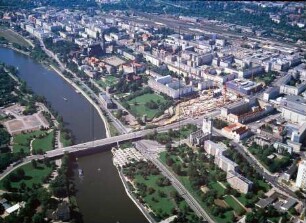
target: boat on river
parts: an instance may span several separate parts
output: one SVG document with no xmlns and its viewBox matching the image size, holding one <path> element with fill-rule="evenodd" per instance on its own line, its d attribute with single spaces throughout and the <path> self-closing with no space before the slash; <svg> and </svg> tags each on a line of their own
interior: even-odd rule
<svg viewBox="0 0 306 223">
<path fill-rule="evenodd" d="M 84 173 L 82 169 L 80 168 L 78 169 L 79 177 L 83 177 L 84 175 Z"/>
</svg>

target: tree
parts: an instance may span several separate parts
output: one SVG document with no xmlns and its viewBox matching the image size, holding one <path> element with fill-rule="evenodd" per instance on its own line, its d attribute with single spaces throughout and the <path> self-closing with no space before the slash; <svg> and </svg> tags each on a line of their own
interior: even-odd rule
<svg viewBox="0 0 306 223">
<path fill-rule="evenodd" d="M 7 178 L 6 177 L 3 181 L 3 186 L 6 190 L 10 190 L 12 187 L 11 188 L 11 183 L 9 179 Z"/>
<path fill-rule="evenodd" d="M 42 214 L 43 213 L 38 213 L 34 214 L 34 215 L 32 219 L 32 222 L 35 223 L 44 223 L 45 221 L 44 222 L 44 218 Z"/>
<path fill-rule="evenodd" d="M 16 172 L 17 175 L 19 179 L 23 179 L 25 175 L 25 172 L 23 168 L 18 168 Z"/>
<path fill-rule="evenodd" d="M 4 213 L 5 209 L 3 205 L 1 203 L 0 206 L 0 215 L 2 215 Z"/>
<path fill-rule="evenodd" d="M 254 222 L 255 223 L 256 221 L 256 217 L 255 219 L 254 213 L 250 212 L 249 211 L 246 215 L 245 221 L 248 223 L 253 223 Z"/>
<path fill-rule="evenodd" d="M 168 166 L 172 166 L 174 162 L 172 158 L 170 156 L 166 158 L 166 163 Z"/>
<path fill-rule="evenodd" d="M 176 174 L 181 175 L 182 173 L 182 169 L 181 171 L 182 168 L 180 164 L 177 164 L 173 165 L 173 170 Z"/>
<path fill-rule="evenodd" d="M 25 190 L 26 189 L 26 185 L 25 182 L 21 182 L 20 187 L 21 190 Z"/>
<path fill-rule="evenodd" d="M 31 163 L 34 169 L 35 168 L 36 170 L 37 166 L 37 162 L 34 158 L 31 162 Z"/>
<path fill-rule="evenodd" d="M 155 191 L 155 189 L 151 187 L 148 187 L 147 190 L 148 194 L 150 194 L 150 195 L 154 193 Z"/>
</svg>

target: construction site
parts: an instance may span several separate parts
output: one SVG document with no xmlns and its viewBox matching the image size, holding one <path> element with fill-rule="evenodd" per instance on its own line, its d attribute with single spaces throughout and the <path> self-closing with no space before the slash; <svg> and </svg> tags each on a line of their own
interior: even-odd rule
<svg viewBox="0 0 306 223">
<path fill-rule="evenodd" d="M 207 90 L 199 91 L 199 96 L 190 100 L 181 102 L 177 104 L 173 110 L 171 118 L 165 119 L 161 119 L 155 124 L 164 125 L 169 124 L 174 122 L 188 118 L 195 118 L 204 115 L 217 109 L 235 102 L 239 101 L 241 99 L 235 94 L 227 91 L 225 84 L 221 89 L 215 86 Z"/>
</svg>

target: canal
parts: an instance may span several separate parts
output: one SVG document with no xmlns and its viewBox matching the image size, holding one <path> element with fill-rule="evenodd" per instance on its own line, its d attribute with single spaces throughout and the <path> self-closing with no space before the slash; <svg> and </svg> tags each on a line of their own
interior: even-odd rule
<svg viewBox="0 0 306 223">
<path fill-rule="evenodd" d="M 75 137 L 76 144 L 106 137 L 105 127 L 97 112 L 94 108 L 83 96 L 79 94 L 64 80 L 52 70 L 50 70 L 26 56 L 9 49 L 0 47 L 0 61 L 13 66 L 18 67 L 20 79 L 24 80 L 27 84 L 37 95 L 44 96 L 53 109 L 59 113 Z M 75 177 L 75 181 L 77 189 L 77 201 L 85 223 L 110 223 L 114 222 L 127 223 L 138 223 L 147 222 L 142 214 L 126 194 L 116 169 L 112 163 L 112 155 L 110 151 L 92 155 L 79 157 L 77 161 L 80 168 L 84 170 L 84 178 Z"/>
</svg>

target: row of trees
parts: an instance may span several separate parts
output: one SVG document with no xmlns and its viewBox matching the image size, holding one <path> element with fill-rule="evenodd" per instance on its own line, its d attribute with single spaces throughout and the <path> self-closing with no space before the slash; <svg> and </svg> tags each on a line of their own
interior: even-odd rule
<svg viewBox="0 0 306 223">
<path fill-rule="evenodd" d="M 7 105 L 11 103 L 14 103 L 18 101 L 18 96 L 17 96 L 14 94 L 13 93 L 15 89 L 15 82 L 4 70 L 4 64 L 1 64 L 0 67 L 0 93 L 1 91 L 0 100 L 0 107 L 6 106 Z"/>
<path fill-rule="evenodd" d="M 58 174 L 54 180 L 50 183 L 50 190 L 52 191 L 53 195 L 59 198 L 64 198 L 70 195 L 73 190 L 72 183 L 69 179 L 70 173 L 71 175 L 69 168 L 69 159 L 68 155 L 65 155 L 62 159 L 62 164 L 60 168 L 58 170 Z"/>
</svg>

